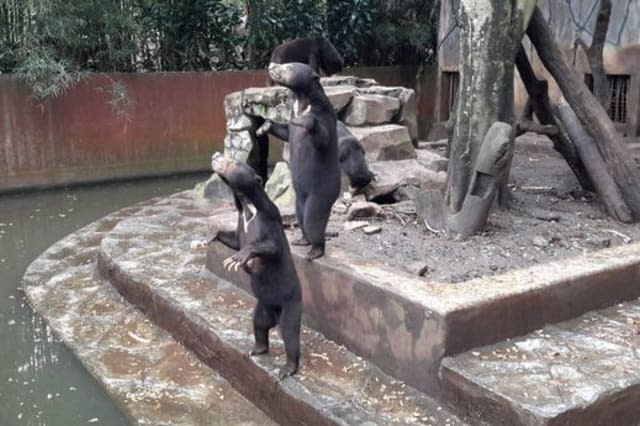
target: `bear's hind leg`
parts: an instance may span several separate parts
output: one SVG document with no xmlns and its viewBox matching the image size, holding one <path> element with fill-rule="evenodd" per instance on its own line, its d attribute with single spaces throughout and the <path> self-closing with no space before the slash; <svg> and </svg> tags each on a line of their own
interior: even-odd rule
<svg viewBox="0 0 640 426">
<path fill-rule="evenodd" d="M 302 236 L 298 239 L 291 242 L 292 245 L 301 246 L 307 246 L 310 244 L 305 234 L 304 225 L 305 198 L 300 195 L 296 194 L 296 198 L 295 209 L 296 217 Z"/>
<path fill-rule="evenodd" d="M 258 302 L 254 310 L 253 323 L 255 342 L 254 347 L 250 352 L 250 356 L 268 353 L 269 349 L 269 343 L 268 338 L 269 330 L 275 326 L 277 322 L 275 316 L 259 302 Z"/>
<path fill-rule="evenodd" d="M 281 332 L 285 347 L 286 357 L 287 360 L 285 366 L 282 367 L 279 373 L 279 378 L 282 379 L 297 372 L 300 355 L 300 329 L 302 309 L 300 301 L 287 304 L 282 311 L 280 322 Z"/>
<path fill-rule="evenodd" d="M 325 200 L 318 196 L 309 196 L 304 209 L 304 233 L 311 245 L 311 249 L 305 257 L 309 261 L 320 257 L 324 254 L 325 248 L 325 232 L 331 211 L 332 203 Z"/>
</svg>

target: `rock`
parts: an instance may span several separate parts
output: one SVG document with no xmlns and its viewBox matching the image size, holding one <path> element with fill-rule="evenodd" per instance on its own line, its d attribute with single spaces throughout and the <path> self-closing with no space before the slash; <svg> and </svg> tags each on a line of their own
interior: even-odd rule
<svg viewBox="0 0 640 426">
<path fill-rule="evenodd" d="M 249 157 L 253 144 L 251 137 L 248 131 L 241 131 L 239 132 L 229 132 L 224 140 L 224 154 L 227 156 L 241 161 L 246 162 Z"/>
<path fill-rule="evenodd" d="M 293 227 L 297 220 L 295 214 L 295 208 L 293 207 L 279 207 L 279 209 L 283 224 L 284 227 L 288 228 Z"/>
<path fill-rule="evenodd" d="M 558 213 L 546 210 L 538 209 L 534 208 L 532 213 L 535 218 L 540 220 L 556 222 L 561 220 L 561 216 Z"/>
<path fill-rule="evenodd" d="M 372 163 L 382 161 L 399 160 L 416 158 L 417 155 L 406 127 L 393 124 L 371 127 L 348 127 L 349 131 L 361 142 L 365 151 L 365 157 L 368 163 Z"/>
<path fill-rule="evenodd" d="M 550 243 L 549 239 L 542 236 L 534 236 L 532 240 L 533 245 L 537 247 L 543 248 L 548 247 Z"/>
<path fill-rule="evenodd" d="M 340 114 L 347 105 L 349 105 L 352 100 L 354 93 L 356 89 L 354 86 L 344 85 L 338 86 L 331 86 L 324 89 L 326 94 L 334 108 L 336 114 Z"/>
<path fill-rule="evenodd" d="M 368 217 L 372 217 L 376 216 L 380 214 L 382 210 L 378 204 L 372 202 L 364 201 L 357 201 L 350 206 L 347 213 L 347 220 L 352 220 L 356 218 Z"/>
<path fill-rule="evenodd" d="M 357 76 L 333 76 L 329 77 L 324 77 L 320 79 L 320 82 L 323 87 L 329 87 L 334 86 L 345 85 L 354 86 L 359 88 L 364 87 L 368 87 L 379 84 L 373 79 L 356 77 Z"/>
<path fill-rule="evenodd" d="M 392 97 L 381 95 L 356 95 L 344 112 L 342 121 L 347 125 L 356 126 L 361 126 L 369 124 L 380 124 L 390 122 L 400 107 L 400 101 Z"/>
<path fill-rule="evenodd" d="M 417 150 L 417 160 L 424 166 L 428 169 L 432 170 L 436 172 L 442 171 L 446 171 L 448 166 L 448 159 L 435 152 L 427 150 Z"/>
<path fill-rule="evenodd" d="M 611 239 L 606 237 L 593 237 L 585 239 L 585 243 L 595 248 L 607 248 L 611 246 Z"/>
<path fill-rule="evenodd" d="M 375 234 L 380 233 L 382 229 L 380 226 L 374 225 L 370 225 L 363 228 L 363 232 L 367 235 L 371 235 Z"/>
<path fill-rule="evenodd" d="M 421 189 L 413 185 L 405 185 L 399 187 L 393 192 L 393 196 L 395 200 L 399 203 L 407 201 L 413 201 L 415 198 L 418 191 Z"/>
<path fill-rule="evenodd" d="M 283 87 L 277 86 L 268 87 L 250 88 L 242 91 L 233 92 L 225 96 L 223 104 L 225 113 L 227 129 L 229 131 L 238 131 L 247 130 L 250 124 L 248 119 L 244 116 L 243 111 L 245 107 L 257 114 L 263 115 L 273 120 L 280 121 L 287 121 L 291 118 L 292 106 L 289 90 Z"/>
<path fill-rule="evenodd" d="M 368 200 L 391 193 L 400 187 L 408 185 L 412 185 L 423 190 L 436 190 L 442 188 L 446 179 L 446 172 L 435 172 L 426 168 L 416 160 L 387 161 L 369 164 L 371 171 L 376 175 L 376 179 L 369 184 L 365 189 L 365 195 Z"/>
<path fill-rule="evenodd" d="M 337 230 L 333 229 L 327 229 L 325 232 L 325 237 L 328 238 L 335 238 L 339 236 L 339 232 Z"/>
<path fill-rule="evenodd" d="M 346 231 L 351 231 L 366 227 L 370 224 L 366 221 L 348 221 L 343 224 L 343 229 Z"/>
<path fill-rule="evenodd" d="M 414 202 L 411 200 L 405 200 L 392 204 L 390 204 L 389 207 L 399 214 L 410 215 L 416 215 L 416 208 Z"/>
<path fill-rule="evenodd" d="M 338 214 L 346 214 L 348 210 L 348 207 L 340 200 L 339 200 L 333 205 L 332 210 L 332 212 Z"/>
<path fill-rule="evenodd" d="M 421 277 L 424 277 L 430 269 L 428 264 L 424 262 L 413 262 L 415 263 L 411 263 L 408 267 L 409 271 Z"/>
<path fill-rule="evenodd" d="M 396 98 L 400 102 L 400 106 L 396 115 L 392 118 L 392 122 L 407 126 L 413 145 L 417 148 L 418 138 L 417 111 L 417 98 L 414 90 L 399 86 L 382 86 L 377 85 L 363 88 L 358 88 L 356 94 L 374 94 L 388 96 Z"/>
<path fill-rule="evenodd" d="M 422 141 L 418 142 L 418 144 L 417 148 L 420 149 L 424 149 L 433 150 L 442 148 L 446 148 L 448 144 L 448 139 L 444 138 L 446 139 L 442 139 L 435 141 Z"/>
<path fill-rule="evenodd" d="M 291 173 L 288 165 L 284 162 L 278 162 L 275 167 L 265 186 L 265 190 L 270 199 L 272 200 L 281 211 L 288 209 L 295 209 L 295 194 L 292 183 Z"/>
<path fill-rule="evenodd" d="M 201 199 L 220 200 L 233 200 L 233 193 L 229 186 L 224 183 L 217 174 L 213 174 L 207 181 L 197 184 L 194 189 L 194 196 Z"/>
</svg>

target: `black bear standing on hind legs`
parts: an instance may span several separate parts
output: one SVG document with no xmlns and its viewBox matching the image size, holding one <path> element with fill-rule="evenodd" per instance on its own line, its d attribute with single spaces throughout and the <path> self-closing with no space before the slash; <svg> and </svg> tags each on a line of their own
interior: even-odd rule
<svg viewBox="0 0 640 426">
<path fill-rule="evenodd" d="M 232 189 L 238 213 L 237 229 L 233 231 L 215 230 L 208 242 L 196 242 L 195 246 L 208 244 L 217 240 L 231 248 L 239 251 L 222 262 L 228 270 L 237 270 L 241 268 L 250 275 L 252 290 L 257 299 L 253 317 L 253 323 L 255 342 L 251 355 L 267 354 L 269 347 L 268 333 L 270 329 L 279 323 L 286 354 L 286 363 L 279 373 L 281 379 L 295 373 L 298 368 L 300 353 L 300 328 L 302 309 L 302 292 L 288 243 L 285 235 L 281 217 L 278 209 L 269 199 L 262 186 L 261 178 L 247 165 L 239 161 L 228 158 L 219 153 L 215 153 L 212 158 L 212 169 Z"/>
<path fill-rule="evenodd" d="M 273 122 L 267 119 L 257 132 L 258 137 L 268 132 L 282 140 L 290 142 L 290 164 L 293 185 L 296 197 L 296 216 L 303 237 L 291 244 L 298 245 L 312 245 L 306 256 L 307 261 L 323 256 L 325 249 L 325 232 L 333 204 L 339 196 L 340 188 L 340 167 L 338 159 L 337 134 L 337 120 L 335 112 L 320 83 L 319 75 L 306 64 L 297 63 L 271 64 L 268 72 L 273 81 L 293 91 L 294 103 L 293 117 L 289 124 Z"/>
<path fill-rule="evenodd" d="M 308 64 L 314 71 L 319 74 L 321 69 L 328 77 L 343 70 L 344 63 L 343 58 L 338 52 L 329 40 L 323 37 L 318 37 L 314 38 L 301 38 L 286 42 L 274 48 L 270 60 L 270 64 L 281 64 L 294 62 Z M 270 78 L 267 82 L 270 86 L 274 79 Z"/>
</svg>

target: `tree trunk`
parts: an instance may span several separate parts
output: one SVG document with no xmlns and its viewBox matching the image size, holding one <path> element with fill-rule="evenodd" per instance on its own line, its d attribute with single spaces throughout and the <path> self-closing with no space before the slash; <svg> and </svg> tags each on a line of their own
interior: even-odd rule
<svg viewBox="0 0 640 426">
<path fill-rule="evenodd" d="M 586 129 L 595 141 L 611 175 L 614 179 L 623 196 L 625 203 L 629 208 L 634 220 L 640 219 L 640 177 L 636 166 L 627 148 L 622 144 L 620 137 L 604 109 L 590 92 L 575 70 L 565 61 L 540 10 L 536 7 L 532 16 L 527 33 L 538 54 L 545 66 L 553 76 L 565 97 Z"/>
<path fill-rule="evenodd" d="M 460 83 L 456 101 L 454 126 L 449 145 L 449 161 L 445 193 L 422 193 L 416 203 L 428 228 L 437 231 L 443 230 L 470 236 L 484 228 L 488 215 L 497 195 L 504 201 L 509 193 L 506 187 L 513 151 L 514 133 L 513 101 L 514 93 L 513 85 L 515 53 L 535 5 L 535 0 L 460 0 L 459 18 L 461 23 L 460 46 Z"/>
<path fill-rule="evenodd" d="M 594 183 L 596 192 L 599 198 L 604 205 L 609 215 L 622 222 L 630 222 L 632 219 L 631 214 L 623 199 L 617 184 L 608 172 L 606 165 L 600 154 L 594 141 L 584 129 L 582 125 L 569 105 L 564 104 L 554 105 L 554 110 L 573 141 L 581 159 Z"/>
<path fill-rule="evenodd" d="M 546 82 L 538 80 L 526 54 L 524 49 L 521 44 L 516 57 L 516 64 L 520 77 L 524 84 L 528 94 L 535 114 L 539 121 L 543 125 L 551 125 L 559 127 L 552 111 L 548 95 L 548 86 Z M 579 157 L 575 147 L 571 140 L 560 131 L 558 134 L 549 136 L 553 143 L 554 149 L 560 153 L 566 161 L 581 185 L 586 190 L 593 191 L 594 187 L 592 182 Z"/>
<path fill-rule="evenodd" d="M 484 0 L 461 0 L 459 13 L 462 26 L 460 36 L 460 79 L 455 123 L 451 140 L 445 199 L 451 214 L 458 213 L 468 192 L 473 174 L 473 169 L 482 141 L 490 126 L 497 121 L 513 124 L 513 76 L 515 51 L 514 44 L 514 32 L 520 29 L 514 2 L 507 0 L 496 1 Z"/>
<path fill-rule="evenodd" d="M 584 51 L 586 51 L 592 73 L 593 83 L 593 92 L 595 97 L 607 112 L 611 109 L 608 82 L 603 60 L 603 51 L 610 20 L 612 6 L 610 0 L 600 0 L 600 5 L 596 21 L 592 44 Z"/>
</svg>

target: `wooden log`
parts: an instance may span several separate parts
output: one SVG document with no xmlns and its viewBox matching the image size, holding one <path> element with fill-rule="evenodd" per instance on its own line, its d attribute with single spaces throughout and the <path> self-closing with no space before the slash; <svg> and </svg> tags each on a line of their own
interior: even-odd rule
<svg viewBox="0 0 640 426">
<path fill-rule="evenodd" d="M 619 135 L 604 109 L 591 93 L 577 73 L 565 60 L 540 10 L 537 6 L 531 18 L 527 33 L 541 60 L 557 82 L 564 96 L 585 128 L 595 141 L 607 167 L 609 173 L 614 179 L 634 220 L 640 220 L 640 177 L 637 168 L 627 147 L 623 145 Z"/>
<path fill-rule="evenodd" d="M 559 129 L 555 125 L 547 124 L 542 124 L 535 122 L 531 120 L 520 120 L 517 124 L 516 136 L 520 135 L 527 132 L 533 132 L 538 134 L 545 135 L 551 137 L 555 137 L 559 133 Z"/>
<path fill-rule="evenodd" d="M 553 114 L 548 94 L 548 86 L 546 82 L 538 79 L 522 46 L 521 44 L 516 56 L 516 65 L 520 76 L 529 96 L 535 114 L 541 124 L 546 125 L 552 125 L 558 128 L 558 124 Z M 578 180 L 584 190 L 594 191 L 594 186 L 578 155 L 575 147 L 570 139 L 560 132 L 558 134 L 550 136 L 555 150 L 561 154 Z"/>
<path fill-rule="evenodd" d="M 622 222 L 631 222 L 632 218 L 631 213 L 623 199 L 617 184 L 608 172 L 606 165 L 595 143 L 591 137 L 584 129 L 582 125 L 569 105 L 564 103 L 554 105 L 554 111 L 561 121 L 575 145 L 578 152 L 595 186 L 595 190 L 600 200 L 604 205 L 610 216 Z"/>
</svg>

